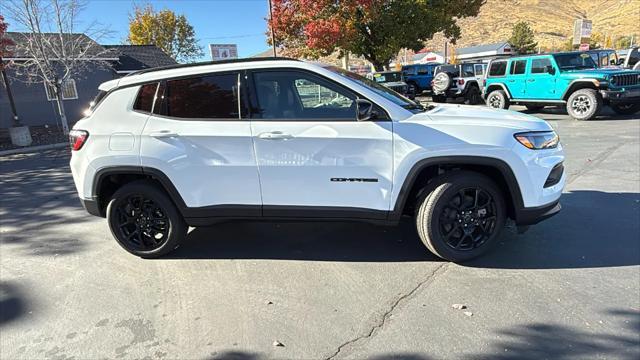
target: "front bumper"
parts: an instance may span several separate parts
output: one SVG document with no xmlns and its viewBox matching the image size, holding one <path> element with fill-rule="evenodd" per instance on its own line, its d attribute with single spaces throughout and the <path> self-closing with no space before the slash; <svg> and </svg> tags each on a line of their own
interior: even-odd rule
<svg viewBox="0 0 640 360">
<path fill-rule="evenodd" d="M 533 225 L 538 223 L 557 214 L 561 209 L 561 205 L 558 199 L 550 204 L 538 207 L 533 207 L 516 209 L 515 218 L 516 225 L 521 226 Z"/>
<path fill-rule="evenodd" d="M 632 88 L 634 89 L 616 90 L 611 89 L 607 90 L 601 90 L 600 92 L 603 98 L 604 99 L 610 102 L 622 102 L 626 103 L 629 102 L 640 101 L 640 88 Z"/>
<path fill-rule="evenodd" d="M 80 201 L 83 207 L 89 214 L 100 217 L 105 217 L 105 215 L 101 210 L 98 201 L 94 199 L 86 199 L 80 198 Z"/>
</svg>

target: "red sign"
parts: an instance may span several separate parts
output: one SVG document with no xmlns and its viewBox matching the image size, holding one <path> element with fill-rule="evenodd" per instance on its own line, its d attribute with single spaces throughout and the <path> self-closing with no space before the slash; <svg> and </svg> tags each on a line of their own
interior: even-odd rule
<svg viewBox="0 0 640 360">
<path fill-rule="evenodd" d="M 579 49 L 581 51 L 588 51 L 590 48 L 588 43 L 586 44 L 580 44 Z"/>
</svg>

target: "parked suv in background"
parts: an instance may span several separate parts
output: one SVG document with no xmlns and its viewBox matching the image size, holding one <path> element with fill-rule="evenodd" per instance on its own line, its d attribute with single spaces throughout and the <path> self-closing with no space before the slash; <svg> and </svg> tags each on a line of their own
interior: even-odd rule
<svg viewBox="0 0 640 360">
<path fill-rule="evenodd" d="M 464 63 L 455 65 L 441 65 L 436 68 L 435 75 L 432 84 L 432 100 L 435 102 L 446 102 L 447 98 L 455 99 L 458 98 L 463 98 L 467 104 L 473 105 L 482 103 L 480 84 L 486 68 L 486 64 L 482 63 Z"/>
<path fill-rule="evenodd" d="M 430 64 L 415 64 L 402 66 L 402 70 L 403 76 L 408 85 L 413 89 L 414 94 L 418 95 L 425 91 L 431 91 L 431 82 L 433 78 L 435 68 L 441 64 L 437 63 L 432 63 Z"/>
<path fill-rule="evenodd" d="M 383 72 L 378 72 L 367 75 L 367 78 L 385 86 L 411 99 L 415 98 L 414 89 L 408 86 L 408 84 L 404 81 L 403 77 L 402 72 L 396 71 L 387 71 Z"/>
<path fill-rule="evenodd" d="M 594 119 L 607 104 L 618 114 L 632 114 L 640 111 L 640 71 L 598 68 L 590 55 L 584 52 L 569 52 L 563 53 L 540 55 L 494 60 L 490 62 L 483 90 L 487 105 L 494 108 L 506 109 L 512 104 L 522 104 L 534 111 L 549 105 L 565 105 L 569 115 L 578 120 Z"/>
<path fill-rule="evenodd" d="M 102 84 L 91 114 L 76 123 L 70 135 L 72 147 L 71 168 L 80 199 L 89 213 L 107 218 L 113 236 L 125 250 L 142 257 L 156 257 L 172 251 L 186 235 L 188 226 L 203 226 L 230 219 L 331 220 L 346 219 L 396 225 L 403 215 L 413 216 L 421 240 L 434 254 L 452 261 L 463 261 L 479 256 L 496 243 L 507 218 L 513 218 L 518 226 L 531 225 L 560 211 L 559 200 L 566 178 L 563 168 L 564 155 L 557 136 L 548 123 L 530 115 L 454 105 L 442 105 L 426 108 L 364 77 L 333 67 L 280 58 L 183 65 L 144 71 Z"/>
</svg>

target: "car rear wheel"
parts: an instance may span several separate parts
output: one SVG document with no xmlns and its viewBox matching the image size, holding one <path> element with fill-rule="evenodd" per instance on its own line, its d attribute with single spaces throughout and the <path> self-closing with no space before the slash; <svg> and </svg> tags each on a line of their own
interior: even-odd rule
<svg viewBox="0 0 640 360">
<path fill-rule="evenodd" d="M 569 115 L 577 120 L 589 120 L 595 118 L 600 112 L 603 105 L 603 101 L 601 96 L 595 89 L 580 89 L 571 94 L 568 99 L 566 107 Z"/>
<path fill-rule="evenodd" d="M 613 104 L 610 104 L 610 106 L 614 112 L 618 114 L 625 115 L 631 115 L 637 113 L 640 109 L 640 103 L 617 103 Z"/>
<path fill-rule="evenodd" d="M 127 251 L 135 255 L 145 258 L 153 258 L 162 256 L 175 249 L 186 235 L 188 228 L 181 214 L 168 196 L 153 183 L 146 181 L 136 181 L 123 186 L 115 192 L 107 206 L 107 217 L 110 229 L 117 242 Z"/>
<path fill-rule="evenodd" d="M 504 225 L 506 218 L 506 207 L 503 195 L 494 182 L 485 176 L 477 173 L 465 171 L 457 171 L 440 176 L 430 185 L 433 190 L 422 195 L 418 201 L 418 208 L 416 218 L 416 225 L 419 236 L 428 249 L 436 255 L 444 259 L 455 262 L 467 261 L 483 254 L 494 245 Z"/>
<path fill-rule="evenodd" d="M 475 105 L 480 104 L 482 103 L 482 99 L 480 91 L 478 87 L 474 85 L 469 85 L 471 86 L 465 95 L 465 101 L 470 105 Z"/>
<path fill-rule="evenodd" d="M 487 106 L 497 109 L 509 109 L 510 103 L 505 91 L 501 90 L 494 90 L 487 96 L 487 100 L 486 102 Z"/>
</svg>

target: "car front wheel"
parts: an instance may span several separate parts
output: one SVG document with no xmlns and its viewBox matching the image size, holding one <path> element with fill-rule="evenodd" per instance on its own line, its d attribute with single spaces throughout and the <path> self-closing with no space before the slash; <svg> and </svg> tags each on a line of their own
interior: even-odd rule
<svg viewBox="0 0 640 360">
<path fill-rule="evenodd" d="M 487 96 L 487 100 L 486 102 L 487 106 L 497 109 L 508 109 L 510 105 L 509 100 L 504 90 L 494 90 Z"/>
<path fill-rule="evenodd" d="M 187 233 L 188 227 L 179 211 L 165 192 L 149 181 L 136 181 L 126 184 L 116 191 L 109 202 L 107 208 L 107 217 L 110 229 L 117 242 L 127 251 L 135 255 L 145 258 L 152 258 L 159 257 L 168 253 L 176 248 Z"/>
<path fill-rule="evenodd" d="M 595 89 L 580 89 L 571 94 L 569 97 L 566 105 L 568 114 L 576 120 L 590 120 L 596 117 L 600 112 L 603 105 L 603 101 L 601 96 Z"/>
<path fill-rule="evenodd" d="M 494 245 L 504 225 L 506 218 L 506 207 L 503 195 L 494 182 L 485 176 L 477 173 L 465 171 L 458 171 L 445 174 L 434 180 L 430 187 L 433 191 L 424 194 L 418 201 L 418 208 L 416 216 L 416 224 L 419 237 L 429 250 L 438 256 L 449 261 L 458 262 L 466 261 L 482 255 Z"/>
</svg>

